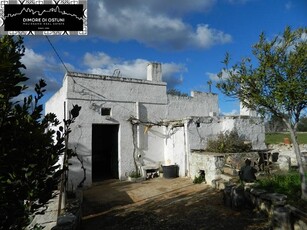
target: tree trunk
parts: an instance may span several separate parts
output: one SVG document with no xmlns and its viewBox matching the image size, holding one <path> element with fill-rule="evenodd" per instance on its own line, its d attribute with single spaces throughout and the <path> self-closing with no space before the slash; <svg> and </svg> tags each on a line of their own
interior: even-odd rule
<svg viewBox="0 0 307 230">
<path fill-rule="evenodd" d="M 293 145 L 294 150 L 297 160 L 299 171 L 300 176 L 301 180 L 301 194 L 302 192 L 301 198 L 306 201 L 307 201 L 307 187 L 306 174 L 305 169 L 304 162 L 302 159 L 303 157 L 300 151 L 300 148 L 297 140 L 296 133 L 295 129 L 291 126 L 291 124 L 285 121 L 286 124 L 289 130 L 291 137 L 291 138 Z"/>
</svg>

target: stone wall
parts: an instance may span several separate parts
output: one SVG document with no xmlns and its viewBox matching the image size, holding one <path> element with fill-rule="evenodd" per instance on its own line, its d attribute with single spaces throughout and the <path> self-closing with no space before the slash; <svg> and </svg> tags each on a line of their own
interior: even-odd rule
<svg viewBox="0 0 307 230">
<path fill-rule="evenodd" d="M 248 157 L 253 162 L 257 164 L 259 157 L 258 152 L 238 153 L 213 153 L 202 151 L 192 151 L 189 158 L 189 175 L 193 180 L 197 176 L 200 170 L 205 170 L 205 176 L 206 180 L 209 185 L 216 186 L 217 180 L 224 180 L 220 182 L 223 183 L 233 179 L 239 179 L 238 171 L 239 171 L 241 167 L 245 164 L 245 161 Z"/>
<path fill-rule="evenodd" d="M 237 130 L 238 134 L 244 137 L 246 141 L 251 142 L 252 148 L 257 150 L 266 149 L 266 147 L 264 143 L 265 139 L 265 134 L 264 127 L 263 123 L 261 119 L 256 117 L 251 118 L 244 116 L 225 116 L 221 117 L 217 116 L 205 116 L 201 117 L 191 117 L 189 123 L 188 127 L 190 148 L 193 149 L 204 150 L 207 146 L 208 140 L 216 138 L 221 132 L 225 133 L 227 131 Z"/>
<path fill-rule="evenodd" d="M 166 113 L 167 111 L 167 119 L 181 119 L 185 117 L 192 116 L 209 116 L 210 114 L 214 114 L 218 115 L 219 111 L 218 102 L 218 94 L 208 93 L 198 92 L 192 91 L 190 96 L 184 97 L 186 96 L 179 96 L 167 95 L 168 101 L 167 108 Z"/>
<path fill-rule="evenodd" d="M 268 144 L 268 149 L 270 149 L 272 153 L 274 152 L 278 152 L 279 154 L 279 156 L 283 156 L 289 158 L 290 158 L 290 162 L 291 166 L 297 166 L 297 161 L 296 156 L 294 152 L 293 145 L 291 144 L 270 144 L 269 146 Z M 306 152 L 307 154 L 307 144 L 301 144 L 300 147 L 301 152 L 307 157 Z"/>
<path fill-rule="evenodd" d="M 257 211 L 265 215 L 268 219 L 273 230 L 274 229 L 288 229 L 303 230 L 307 229 L 307 213 L 292 206 L 287 204 L 287 196 L 282 194 L 274 193 L 268 193 L 267 191 L 260 189 L 252 188 L 251 184 L 247 184 L 243 187 L 232 184 L 226 186 L 223 192 L 223 200 L 225 205 L 231 208 L 236 210 L 240 210 L 248 208 L 256 208 Z"/>
<path fill-rule="evenodd" d="M 205 175 L 206 181 L 209 185 L 212 185 L 212 181 L 220 177 L 222 173 L 222 167 L 223 169 L 225 159 L 224 158 L 224 154 L 209 153 L 199 152 L 192 152 L 189 159 L 189 167 L 190 175 L 191 179 L 193 179 L 197 176 L 199 176 L 199 172 L 200 170 L 204 170 L 205 171 Z"/>
</svg>

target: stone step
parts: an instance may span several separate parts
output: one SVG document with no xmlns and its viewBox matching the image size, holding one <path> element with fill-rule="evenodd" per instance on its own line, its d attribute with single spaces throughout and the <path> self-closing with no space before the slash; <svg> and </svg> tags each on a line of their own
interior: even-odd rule
<svg viewBox="0 0 307 230">
<path fill-rule="evenodd" d="M 217 179 L 212 180 L 212 184 L 213 188 L 218 189 L 216 190 L 221 190 L 225 189 L 226 183 L 230 183 L 221 178 L 217 178 Z"/>
<path fill-rule="evenodd" d="M 226 181 L 230 181 L 230 180 L 238 178 L 238 176 L 235 176 L 226 174 L 222 174 L 220 175 L 221 179 L 222 179 Z"/>
<path fill-rule="evenodd" d="M 223 171 L 225 175 L 226 174 L 234 176 L 238 176 L 239 174 L 239 170 L 237 169 L 232 168 L 228 167 L 223 167 Z"/>
</svg>

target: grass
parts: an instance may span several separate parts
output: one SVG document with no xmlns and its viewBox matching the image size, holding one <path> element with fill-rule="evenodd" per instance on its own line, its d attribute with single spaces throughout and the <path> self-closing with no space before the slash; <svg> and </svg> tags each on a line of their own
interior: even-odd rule
<svg viewBox="0 0 307 230">
<path fill-rule="evenodd" d="M 300 199 L 301 195 L 301 182 L 299 174 L 297 170 L 293 170 L 285 173 L 277 173 L 273 175 L 259 179 L 257 182 L 257 187 L 265 190 L 272 193 L 280 193 L 286 195 L 287 195 L 287 203 L 288 203 L 299 208 L 307 209 L 307 202 Z"/>
<path fill-rule="evenodd" d="M 290 134 L 286 132 L 281 132 L 283 133 L 266 133 L 265 138 L 265 143 L 268 144 L 277 144 L 282 143 L 284 142 L 284 138 L 289 138 L 290 142 L 291 141 Z M 302 133 L 297 133 L 298 140 L 299 144 L 307 144 L 307 134 L 306 132 Z"/>
<path fill-rule="evenodd" d="M 299 175 L 300 174 L 296 171 L 290 171 L 286 173 L 277 173 L 260 179 L 257 183 L 257 184 L 260 188 L 264 189 L 269 192 L 273 192 L 280 193 L 284 194 L 288 196 L 288 198 L 295 199 L 300 196 L 301 192 L 301 183 Z"/>
</svg>

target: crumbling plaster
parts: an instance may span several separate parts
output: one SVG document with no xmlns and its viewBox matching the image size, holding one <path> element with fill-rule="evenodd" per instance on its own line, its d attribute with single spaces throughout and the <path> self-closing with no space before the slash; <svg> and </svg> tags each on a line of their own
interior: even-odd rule
<svg viewBox="0 0 307 230">
<path fill-rule="evenodd" d="M 189 123 L 188 129 L 190 141 L 190 149 L 206 149 L 208 140 L 216 137 L 219 133 L 233 130 L 233 129 L 237 130 L 238 134 L 246 139 L 246 141 L 251 141 L 252 147 L 254 149 L 267 149 L 264 142 L 265 138 L 264 127 L 261 118 L 257 117 L 250 118 L 245 116 L 210 116 L 206 117 L 194 117 L 190 118 Z"/>
</svg>

